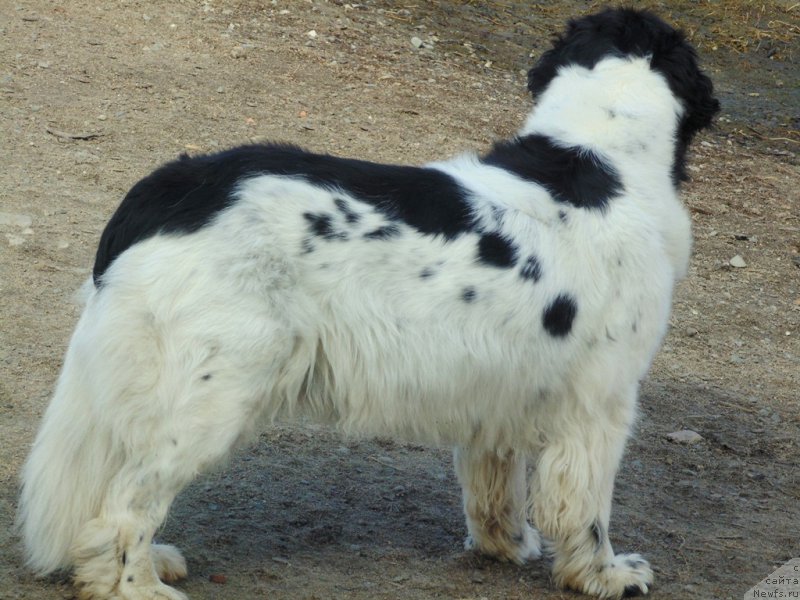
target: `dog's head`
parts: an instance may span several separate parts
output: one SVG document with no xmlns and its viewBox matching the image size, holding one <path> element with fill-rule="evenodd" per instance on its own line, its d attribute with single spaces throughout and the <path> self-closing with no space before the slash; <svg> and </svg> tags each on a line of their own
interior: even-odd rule
<svg viewBox="0 0 800 600">
<path fill-rule="evenodd" d="M 683 33 L 673 28 L 650 12 L 631 9 L 608 9 L 599 13 L 571 21 L 565 33 L 556 39 L 553 48 L 544 53 L 528 75 L 528 89 L 535 95 L 541 94 L 558 74 L 559 68 L 575 64 L 591 69 L 602 59 L 608 57 L 647 57 L 652 68 L 664 77 L 674 95 L 685 108 L 679 126 L 676 153 L 675 176 L 679 179 L 686 179 L 683 161 L 684 152 L 697 131 L 710 125 L 713 117 L 719 110 L 719 102 L 714 98 L 712 82 L 699 68 L 694 48 L 687 42 Z"/>
</svg>

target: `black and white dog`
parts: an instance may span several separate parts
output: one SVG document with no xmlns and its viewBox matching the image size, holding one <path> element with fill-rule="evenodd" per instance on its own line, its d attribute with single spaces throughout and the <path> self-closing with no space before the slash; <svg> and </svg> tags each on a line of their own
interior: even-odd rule
<svg viewBox="0 0 800 600">
<path fill-rule="evenodd" d="M 613 482 L 636 412 L 638 382 L 645 376 L 666 330 L 674 282 L 686 274 L 691 245 L 690 220 L 677 195 L 689 143 L 719 109 L 710 81 L 698 68 L 695 52 L 680 33 L 647 12 L 611 9 L 573 22 L 529 74 L 529 86 L 538 103 L 516 138 L 498 143 L 485 156 L 466 155 L 421 167 L 384 165 L 308 153 L 291 146 L 255 145 L 166 164 L 132 188 L 103 232 L 83 312 L 70 344 L 58 385 L 23 473 L 20 519 L 30 566 L 40 574 L 72 566 L 83 598 L 126 600 L 186 598 L 164 583 L 186 575 L 186 564 L 176 548 L 151 542 L 177 493 L 200 472 L 219 463 L 263 425 L 300 416 L 335 424 L 344 431 L 455 446 L 455 465 L 463 493 L 470 548 L 519 563 L 540 556 L 540 535 L 552 543 L 554 583 L 608 599 L 646 593 L 653 580 L 649 564 L 638 555 L 614 554 L 608 538 Z"/>
</svg>

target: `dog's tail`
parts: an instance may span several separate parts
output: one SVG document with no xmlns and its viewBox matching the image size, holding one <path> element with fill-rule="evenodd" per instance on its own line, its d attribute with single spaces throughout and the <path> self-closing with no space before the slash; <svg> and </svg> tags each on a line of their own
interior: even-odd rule
<svg viewBox="0 0 800 600">
<path fill-rule="evenodd" d="M 91 373 L 86 360 L 91 344 L 89 310 L 87 306 L 72 337 L 54 395 L 45 414 L 31 452 L 22 472 L 22 488 L 17 522 L 22 535 L 29 567 L 41 576 L 71 566 L 70 549 L 83 526 L 98 514 L 105 489 L 120 463 L 119 450 L 112 447 L 110 430 L 93 418 Z M 83 300 L 90 303 L 97 290 L 85 284 L 80 292 Z"/>
</svg>

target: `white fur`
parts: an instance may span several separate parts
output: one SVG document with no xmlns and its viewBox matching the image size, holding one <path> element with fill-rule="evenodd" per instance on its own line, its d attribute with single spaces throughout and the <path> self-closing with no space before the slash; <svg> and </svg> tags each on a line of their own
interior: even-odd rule
<svg viewBox="0 0 800 600">
<path fill-rule="evenodd" d="M 494 269 L 475 263 L 476 233 L 451 240 L 421 235 L 401 224 L 403 236 L 382 242 L 352 240 L 298 255 L 304 234 L 297 216 L 307 211 L 332 211 L 333 197 L 344 197 L 362 216 L 356 232 L 385 224 L 386 218 L 360 199 L 287 177 L 257 176 L 241 183 L 237 201 L 209 226 L 189 235 L 160 235 L 134 245 L 116 259 L 105 275 L 103 289 L 91 291 L 69 347 L 60 380 L 25 469 L 20 515 L 30 565 L 41 574 L 72 565 L 85 599 L 183 598 L 159 581 L 186 574 L 177 551 L 150 544 L 175 495 L 199 472 L 222 461 L 253 432 L 277 420 L 307 416 L 338 425 L 343 431 L 455 446 L 472 547 L 517 562 L 540 555 L 539 533 L 527 524 L 526 512 L 555 549 L 554 581 L 602 597 L 619 597 L 630 584 L 647 589 L 653 575 L 646 563 L 614 556 L 607 535 L 614 476 L 635 416 L 637 390 L 665 333 L 674 282 L 686 273 L 690 249 L 690 222 L 670 179 L 673 141 L 681 109 L 661 77 L 648 69 L 646 60 L 606 59 L 593 70 L 564 68 L 542 97 L 521 132 L 547 134 L 563 144 L 586 146 L 611 163 L 621 176 L 624 190 L 604 211 L 580 209 L 554 201 L 544 188 L 465 155 L 436 165 L 471 191 L 474 215 L 498 228 L 519 247 L 520 256 L 537 255 L 544 275 L 537 283 L 521 280 L 516 269 Z M 542 313 L 562 291 L 577 299 L 578 313 L 569 336 L 556 338 L 542 330 Z M 458 297 L 464 286 L 474 286 L 479 298 L 467 304 Z M 507 209 L 501 221 L 494 223 L 490 204 Z M 603 532 L 599 549 L 591 537 L 593 523 Z M 418 273 L 429 266 L 438 274 L 422 282 Z M 536 467 L 526 485 L 525 464 Z"/>
</svg>

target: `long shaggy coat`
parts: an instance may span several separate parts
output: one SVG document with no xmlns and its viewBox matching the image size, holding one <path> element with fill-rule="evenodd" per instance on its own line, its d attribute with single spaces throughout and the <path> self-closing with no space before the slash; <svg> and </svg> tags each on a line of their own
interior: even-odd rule
<svg viewBox="0 0 800 600">
<path fill-rule="evenodd" d="M 40 574 L 71 567 L 83 598 L 106 600 L 182 599 L 184 594 L 165 584 L 187 573 L 178 549 L 151 541 L 176 494 L 200 472 L 225 460 L 236 446 L 271 422 L 302 417 L 333 423 L 344 431 L 455 446 L 455 465 L 463 493 L 470 548 L 517 562 L 540 556 L 542 537 L 552 544 L 554 583 L 609 599 L 648 592 L 653 571 L 640 555 L 614 554 L 608 536 L 613 482 L 636 412 L 637 390 L 666 331 L 674 283 L 686 274 L 691 245 L 690 220 L 677 195 L 689 142 L 719 108 L 684 36 L 651 14 L 630 10 L 609 10 L 572 22 L 528 75 L 536 106 L 515 138 L 498 143 L 483 156 L 469 154 L 420 167 L 386 165 L 314 154 L 283 144 L 246 146 L 211 155 L 181 158 L 155 171 L 132 188 L 103 232 L 83 313 L 72 337 L 58 384 L 23 472 L 20 521 L 30 566 Z"/>
</svg>

